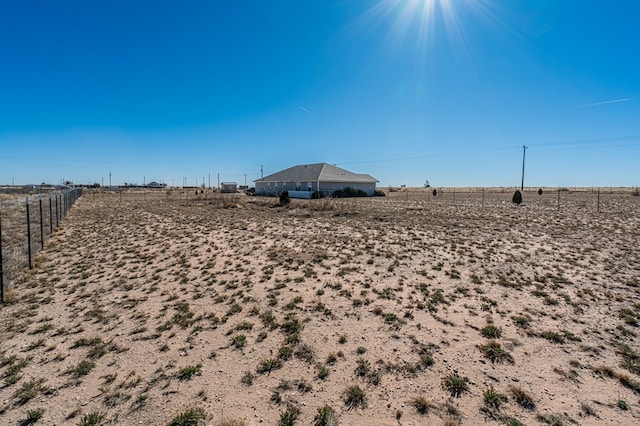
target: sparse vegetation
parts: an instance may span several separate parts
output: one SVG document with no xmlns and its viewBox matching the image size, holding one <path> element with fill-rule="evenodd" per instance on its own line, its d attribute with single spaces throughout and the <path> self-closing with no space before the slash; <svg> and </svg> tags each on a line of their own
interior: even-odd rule
<svg viewBox="0 0 640 426">
<path fill-rule="evenodd" d="M 460 376 L 456 371 L 446 376 L 443 380 L 443 387 L 450 393 L 452 397 L 460 398 L 462 394 L 468 391 L 468 378 Z"/>
<path fill-rule="evenodd" d="M 524 192 L 526 207 L 509 205 L 510 191 L 487 193 L 483 209 L 479 192 L 475 200 L 443 190 L 436 196 L 402 189 L 389 191 L 386 198 L 290 200 L 289 209 L 275 206 L 274 198 L 236 196 L 223 202 L 212 192 L 179 194 L 178 189 L 158 200 L 106 194 L 84 199 L 39 255 L 35 265 L 10 281 L 10 303 L 3 304 L 0 358 L 0 415 L 7 424 L 79 424 L 86 416 L 86 422 L 119 423 L 135 417 L 136 421 L 169 424 L 184 402 L 201 404 L 216 417 L 194 421 L 215 426 L 278 422 L 328 424 L 346 423 L 440 423 L 458 425 L 481 413 L 485 421 L 510 425 L 581 421 L 633 424 L 635 396 L 640 395 L 638 342 L 640 306 L 632 297 L 638 289 L 635 204 L 613 196 L 603 201 L 601 214 L 584 217 L 577 206 L 565 206 L 556 214 L 555 196 L 532 197 Z M 221 413 L 217 383 L 229 383 L 220 389 L 230 401 L 244 401 L 251 411 L 232 403 Z M 571 198 L 589 207 L 595 199 L 572 192 Z M 562 387 L 563 398 L 548 397 L 556 387 Z M 235 420 L 219 420 L 221 415 L 233 415 Z M 596 385 L 603 395 L 589 394 Z"/>
<path fill-rule="evenodd" d="M 493 386 L 489 386 L 491 387 L 483 391 L 483 401 L 485 406 L 491 409 L 499 410 L 501 405 L 507 402 L 508 399 L 506 395 L 500 393 L 494 390 Z"/>
<path fill-rule="evenodd" d="M 509 391 L 514 400 L 522 407 L 528 410 L 534 410 L 536 405 L 534 401 L 530 394 L 520 387 L 511 385 L 509 387 Z"/>
<path fill-rule="evenodd" d="M 300 411 L 296 406 L 289 405 L 285 411 L 280 414 L 280 419 L 277 426 L 292 426 L 298 418 Z"/>
<path fill-rule="evenodd" d="M 504 350 L 498 342 L 494 340 L 490 340 L 484 345 L 480 346 L 480 349 L 486 358 L 490 359 L 492 363 L 498 363 L 502 362 L 513 363 L 514 361 L 512 356 L 508 352 Z"/>
<path fill-rule="evenodd" d="M 418 414 L 422 415 L 426 415 L 428 414 L 430 409 L 433 408 L 433 404 L 432 404 L 423 397 L 422 396 L 418 396 L 412 400 L 412 404 L 415 408 Z"/>
<path fill-rule="evenodd" d="M 338 424 L 337 415 L 335 411 L 332 407 L 328 405 L 321 406 L 323 407 L 318 408 L 313 420 L 313 426 L 335 426 Z"/>
<path fill-rule="evenodd" d="M 183 368 L 179 371 L 177 376 L 179 380 L 189 380 L 195 375 L 200 375 L 201 367 L 202 369 L 202 364 L 198 364 L 196 365 L 191 365 L 183 367 Z"/>
<path fill-rule="evenodd" d="M 80 419 L 79 426 L 98 426 L 103 424 L 106 418 L 106 414 L 102 412 L 92 412 L 85 415 Z"/>
<path fill-rule="evenodd" d="M 355 385 L 347 388 L 344 392 L 344 400 L 346 407 L 350 410 L 358 408 L 367 408 L 367 399 L 365 393 L 359 386 Z"/>
<path fill-rule="evenodd" d="M 192 407 L 186 409 L 178 414 L 169 422 L 168 426 L 196 426 L 200 424 L 207 419 L 207 415 L 204 409 L 199 407 Z"/>
</svg>

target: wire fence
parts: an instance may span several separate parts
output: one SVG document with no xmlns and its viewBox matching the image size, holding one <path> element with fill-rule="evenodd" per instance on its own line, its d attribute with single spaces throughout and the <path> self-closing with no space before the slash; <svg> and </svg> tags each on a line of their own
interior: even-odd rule
<svg viewBox="0 0 640 426">
<path fill-rule="evenodd" d="M 631 209 L 637 212 L 640 207 L 640 196 L 638 188 L 561 188 L 526 188 L 521 192 L 522 198 L 521 207 L 535 210 L 558 211 L 562 212 L 567 210 L 598 213 L 627 211 Z M 386 202 L 395 203 L 409 203 L 425 206 L 449 206 L 496 209 L 508 206 L 513 207 L 513 195 L 517 189 L 511 188 L 426 188 L 422 189 L 394 189 L 387 191 Z"/>
<path fill-rule="evenodd" d="M 386 195 L 378 197 L 336 198 L 325 197 L 317 200 L 300 199 L 292 200 L 292 207 L 313 207 L 320 205 L 367 208 L 371 206 L 386 207 L 393 209 L 407 207 L 412 209 L 445 207 L 477 209 L 496 209 L 514 206 L 513 196 L 516 189 L 507 187 L 495 188 L 469 187 L 471 188 L 380 188 Z M 639 188 L 597 188 L 571 188 L 555 187 L 553 188 L 523 188 L 520 207 L 532 210 L 598 212 L 608 213 L 626 211 L 640 208 Z M 278 196 L 260 196 L 250 197 L 242 193 L 229 194 L 206 188 L 143 188 L 86 189 L 84 193 L 87 201 L 106 201 L 113 203 L 133 201 L 138 202 L 157 200 L 199 202 L 217 205 L 224 205 L 250 199 L 278 202 Z"/>
<path fill-rule="evenodd" d="M 33 267 L 34 256 L 45 247 L 46 242 L 60 225 L 72 206 L 82 194 L 82 189 L 73 188 L 42 193 L 34 193 L 30 190 L 26 193 L 0 193 L 0 301 L 5 302 L 5 290 L 19 277 L 20 272 Z"/>
</svg>

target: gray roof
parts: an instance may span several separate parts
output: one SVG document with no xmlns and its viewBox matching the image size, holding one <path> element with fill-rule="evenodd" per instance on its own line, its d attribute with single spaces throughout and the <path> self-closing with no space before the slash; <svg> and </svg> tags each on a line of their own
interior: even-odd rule
<svg viewBox="0 0 640 426">
<path fill-rule="evenodd" d="M 364 183 L 374 183 L 378 182 L 375 178 L 367 174 L 359 174 L 325 163 L 316 163 L 318 164 L 298 165 L 264 177 L 256 180 L 253 182 L 313 182 L 317 181 L 324 182 L 341 182 Z"/>
</svg>

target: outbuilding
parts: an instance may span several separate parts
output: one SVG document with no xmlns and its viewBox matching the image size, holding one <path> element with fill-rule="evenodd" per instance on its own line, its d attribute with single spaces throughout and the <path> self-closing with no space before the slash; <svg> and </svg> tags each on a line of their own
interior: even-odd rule
<svg viewBox="0 0 640 426">
<path fill-rule="evenodd" d="M 291 198 L 311 198 L 313 193 L 318 192 L 327 197 L 332 196 L 334 192 L 348 188 L 363 191 L 369 196 L 373 196 L 376 189 L 377 180 L 369 174 L 354 173 L 327 163 L 317 163 L 294 166 L 259 179 L 255 180 L 255 189 L 256 195 L 278 196 L 286 188 Z"/>
<path fill-rule="evenodd" d="M 235 182 L 222 182 L 221 185 L 221 192 L 224 193 L 236 193 L 237 191 L 237 183 Z"/>
</svg>

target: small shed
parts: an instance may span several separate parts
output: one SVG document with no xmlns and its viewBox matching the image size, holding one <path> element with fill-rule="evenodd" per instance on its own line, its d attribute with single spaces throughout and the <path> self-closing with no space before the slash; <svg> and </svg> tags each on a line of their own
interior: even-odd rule
<svg viewBox="0 0 640 426">
<path fill-rule="evenodd" d="M 221 192 L 224 193 L 236 193 L 237 191 L 237 186 L 238 186 L 236 182 L 222 182 L 221 185 Z"/>
</svg>

